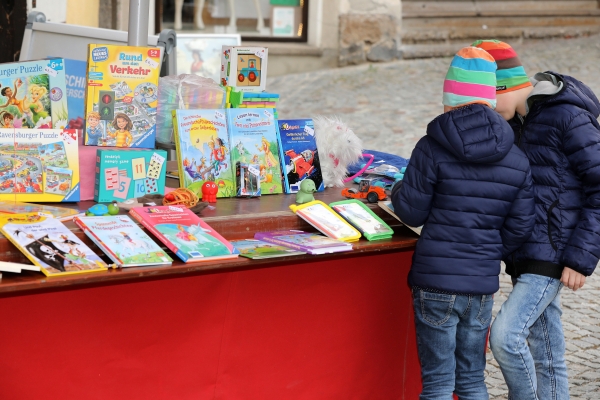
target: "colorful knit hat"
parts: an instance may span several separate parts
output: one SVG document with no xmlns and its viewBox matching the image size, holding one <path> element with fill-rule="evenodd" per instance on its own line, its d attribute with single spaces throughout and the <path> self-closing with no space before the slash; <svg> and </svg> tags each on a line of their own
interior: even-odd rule
<svg viewBox="0 0 600 400">
<path fill-rule="evenodd" d="M 471 45 L 486 50 L 495 60 L 497 64 L 497 69 L 496 73 L 497 81 L 497 94 L 500 94 L 525 88 L 532 85 L 525 71 L 519 58 L 513 48 L 507 43 L 496 40 L 478 40 Z"/>
<path fill-rule="evenodd" d="M 447 106 L 456 107 L 473 103 L 480 103 L 488 105 L 492 108 L 496 108 L 496 64 L 492 56 L 482 49 L 474 47 L 464 47 L 454 56 L 444 82 L 443 97 L 442 103 Z"/>
</svg>

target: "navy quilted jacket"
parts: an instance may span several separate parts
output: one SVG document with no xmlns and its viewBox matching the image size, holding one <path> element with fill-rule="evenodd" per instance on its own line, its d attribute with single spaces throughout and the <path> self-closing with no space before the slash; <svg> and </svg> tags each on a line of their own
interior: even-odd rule
<svg viewBox="0 0 600 400">
<path fill-rule="evenodd" d="M 552 73 L 564 85 L 559 92 L 550 96 L 530 97 L 530 109 L 523 122 L 517 117 L 510 121 L 515 131 L 516 143 L 529 159 L 534 183 L 535 209 L 535 225 L 531 238 L 507 260 L 507 272 L 516 275 L 527 272 L 559 278 L 563 266 L 567 266 L 587 276 L 592 274 L 600 257 L 600 127 L 597 120 L 600 113 L 600 102 L 589 88 L 572 77 Z"/>
<path fill-rule="evenodd" d="M 417 244 L 409 277 L 409 285 L 449 293 L 472 294 L 494 294 L 499 287 L 500 260 L 514 251 L 530 236 L 534 221 L 534 205 L 530 170 L 527 158 L 514 144 L 514 135 L 508 123 L 496 112 L 484 105 L 474 104 L 442 114 L 429 123 L 426 136 L 418 142 L 412 154 L 401 186 L 393 189 L 392 202 L 397 215 L 409 226 L 424 226 Z"/>
</svg>

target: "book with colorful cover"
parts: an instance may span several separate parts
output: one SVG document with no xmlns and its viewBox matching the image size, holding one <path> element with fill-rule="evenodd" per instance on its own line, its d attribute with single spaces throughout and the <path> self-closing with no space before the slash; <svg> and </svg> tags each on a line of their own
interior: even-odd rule
<svg viewBox="0 0 600 400">
<path fill-rule="evenodd" d="M 150 207 L 134 207 L 129 211 L 130 215 L 145 227 L 159 240 L 179 257 L 184 263 L 234 258 L 238 257 L 239 253 L 235 247 L 199 217 L 187 208 L 174 206 L 152 206 Z"/>
<path fill-rule="evenodd" d="M 286 193 L 295 193 L 299 191 L 300 184 L 303 180 L 308 178 L 314 181 L 317 191 L 321 191 L 325 190 L 316 142 L 313 119 L 297 119 L 295 120 L 278 120 L 278 134 L 281 161 L 283 161 L 283 166 L 284 188 Z"/>
<path fill-rule="evenodd" d="M 91 216 L 77 217 L 73 220 L 97 246 L 119 267 L 152 266 L 167 266 L 172 264 L 172 258 L 145 233 L 129 216 L 123 215 L 113 216 Z"/>
<path fill-rule="evenodd" d="M 0 215 L 0 230 L 34 265 L 39 266 L 44 274 L 49 277 L 61 276 L 108 270 L 106 263 L 65 226 L 62 222 L 57 219 L 40 215 L 36 213 L 29 213 L 25 214 Z"/>
<path fill-rule="evenodd" d="M 62 129 L 66 127 L 68 121 L 67 96 L 64 64 L 64 60 L 60 58 L 42 60 L 24 61 L 0 64 L 0 128 L 30 129 L 35 128 L 45 129 L 54 128 Z"/>
<path fill-rule="evenodd" d="M 78 209 L 37 204 L 18 202 L 0 201 L 0 214 L 13 214 L 36 213 L 46 214 L 59 220 L 60 221 L 66 221 L 71 220 L 76 216 L 82 216 L 86 214 Z"/>
<path fill-rule="evenodd" d="M 418 227 L 412 227 L 405 224 L 404 223 L 395 213 L 392 202 L 390 201 L 379 201 L 378 203 L 379 207 L 386 211 L 387 212 L 410 229 L 419 235 L 421 235 L 422 226 Z"/>
<path fill-rule="evenodd" d="M 311 233 L 298 230 L 283 230 L 281 231 L 259 232 L 255 233 L 254 238 L 260 240 L 298 250 L 314 255 L 348 251 L 352 250 L 352 244 L 344 242 L 315 233 Z"/>
<path fill-rule="evenodd" d="M 106 44 L 88 44 L 87 81 L 85 95 L 85 145 L 148 148 L 155 148 L 156 126 L 156 109 L 158 102 L 158 84 L 161 60 L 161 48 L 153 47 L 142 47 Z"/>
<path fill-rule="evenodd" d="M 238 163 L 257 164 L 259 168 L 261 195 L 278 194 L 283 192 L 280 154 L 277 133 L 277 125 L 272 108 L 256 109 L 238 108 L 229 108 L 227 112 L 229 136 L 229 142 L 231 146 L 231 162 L 234 166 Z"/>
<path fill-rule="evenodd" d="M 281 257 L 306 254 L 304 251 L 297 250 L 287 247 L 255 239 L 247 239 L 243 240 L 236 240 L 231 242 L 235 248 L 239 251 L 241 256 L 253 259 L 261 259 Z"/>
<path fill-rule="evenodd" d="M 393 229 L 388 225 L 372 211 L 362 202 L 356 199 L 346 200 L 335 202 L 329 204 L 330 208 L 337 212 L 353 226 L 357 229 L 369 240 L 388 239 L 394 234 Z"/>
<path fill-rule="evenodd" d="M 78 134 L 76 130 L 44 129 L 21 129 L 0 129 L 0 201 L 49 202 L 73 202 L 80 201 L 79 174 Z"/>
<path fill-rule="evenodd" d="M 205 181 L 214 181 L 218 188 L 217 197 L 235 197 L 234 166 L 230 157 L 231 149 L 227 126 L 225 110 L 203 109 L 195 110 L 173 110 L 174 141 L 177 153 L 180 186 L 190 189 L 201 197 L 201 187 Z"/>
<path fill-rule="evenodd" d="M 328 237 L 346 242 L 356 241 L 361 237 L 361 233 L 357 230 L 338 214 L 334 211 L 326 204 L 318 200 L 314 200 L 300 205 L 294 204 L 289 206 L 292 211 Z"/>
</svg>

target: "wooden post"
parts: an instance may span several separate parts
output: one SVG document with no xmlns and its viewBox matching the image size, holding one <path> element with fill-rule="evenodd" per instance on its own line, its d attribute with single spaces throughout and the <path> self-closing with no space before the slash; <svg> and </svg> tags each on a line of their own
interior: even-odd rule
<svg viewBox="0 0 600 400">
<path fill-rule="evenodd" d="M 27 15 L 27 4 L 26 0 L 5 0 L 0 2 L 0 39 L 0 63 L 18 61 L 25 28 Z"/>
</svg>

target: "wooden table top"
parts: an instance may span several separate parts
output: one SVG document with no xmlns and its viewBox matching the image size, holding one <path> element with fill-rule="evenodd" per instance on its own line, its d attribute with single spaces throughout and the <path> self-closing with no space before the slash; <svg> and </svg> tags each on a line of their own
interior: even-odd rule
<svg viewBox="0 0 600 400">
<path fill-rule="evenodd" d="M 160 279 L 183 276 L 193 274 L 213 273 L 271 267 L 332 259 L 352 258 L 373 253 L 388 252 L 414 248 L 418 236 L 375 204 L 368 204 L 371 209 L 395 230 L 392 239 L 369 241 L 363 238 L 353 244 L 353 251 L 341 253 L 318 255 L 304 255 L 257 260 L 240 257 L 234 259 L 185 264 L 178 261 L 167 267 L 136 267 L 59 277 L 46 277 L 40 272 L 23 271 L 21 274 L 3 273 L 0 282 L 0 296 L 12 295 L 49 290 L 74 289 L 83 286 L 94 286 L 137 281 L 147 279 Z M 256 198 L 240 198 L 220 199 L 202 211 L 201 216 L 209 225 L 229 240 L 252 238 L 255 232 L 277 230 L 294 229 L 314 231 L 312 227 L 289 209 L 289 205 L 294 203 L 296 195 L 268 195 Z M 26 263 L 30 263 L 12 243 L 0 235 L 0 260 Z M 326 203 L 343 200 L 340 188 L 328 188 L 324 192 L 315 194 L 315 198 Z M 73 222 L 66 222 L 67 226 L 99 255 L 104 255 Z M 96 203 L 89 201 L 79 203 L 63 204 L 53 204 L 58 206 L 77 208 L 85 210 Z M 179 259 L 168 251 L 174 260 Z"/>
</svg>

